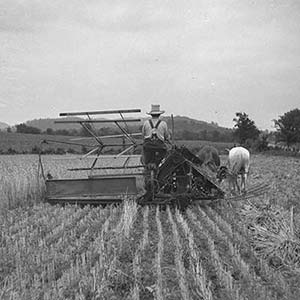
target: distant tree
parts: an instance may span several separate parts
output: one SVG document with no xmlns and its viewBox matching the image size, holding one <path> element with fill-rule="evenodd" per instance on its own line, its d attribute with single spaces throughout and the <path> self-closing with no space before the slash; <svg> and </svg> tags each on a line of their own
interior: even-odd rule
<svg viewBox="0 0 300 300">
<path fill-rule="evenodd" d="M 12 131 L 11 127 L 7 127 L 7 129 L 6 129 L 8 133 L 11 133 Z"/>
<path fill-rule="evenodd" d="M 24 133 L 27 129 L 27 128 L 26 124 L 22 123 L 17 125 L 16 124 L 16 129 L 17 133 Z"/>
<path fill-rule="evenodd" d="M 280 116 L 278 120 L 273 120 L 275 124 L 275 126 L 277 130 L 279 139 L 285 141 L 288 147 L 292 144 L 298 142 L 300 142 L 300 109 L 294 109 L 288 112 L 287 112 L 282 116 Z"/>
<path fill-rule="evenodd" d="M 55 154 L 60 154 L 58 155 L 66 154 L 66 150 L 64 148 L 58 147 L 55 152 Z"/>
<path fill-rule="evenodd" d="M 41 148 L 39 146 L 35 145 L 34 146 L 31 150 L 31 153 L 34 154 L 39 154 L 41 152 Z"/>
<path fill-rule="evenodd" d="M 70 147 L 67 149 L 67 153 L 72 154 L 73 154 L 77 153 L 75 149 Z"/>
<path fill-rule="evenodd" d="M 54 133 L 54 130 L 51 128 L 47 128 L 46 130 L 46 134 L 51 135 L 55 134 Z"/>
<path fill-rule="evenodd" d="M 262 132 L 256 140 L 251 145 L 253 149 L 259 152 L 265 151 L 268 150 L 268 142 L 269 134 L 266 132 Z"/>
<path fill-rule="evenodd" d="M 9 147 L 7 151 L 7 154 L 17 154 L 17 151 L 13 148 Z"/>
<path fill-rule="evenodd" d="M 41 132 L 42 131 L 38 128 L 30 126 L 28 126 L 24 123 L 22 123 L 17 125 L 16 124 L 16 129 L 17 133 L 25 133 L 36 134 L 40 134 Z"/>
<path fill-rule="evenodd" d="M 81 149 L 81 153 L 85 154 L 89 151 L 88 150 L 86 146 L 82 146 Z"/>
<path fill-rule="evenodd" d="M 246 140 L 253 140 L 257 139 L 260 133 L 259 129 L 256 126 L 254 121 L 250 119 L 246 113 L 238 112 L 236 114 L 236 118 L 232 119 L 236 123 L 234 126 L 234 136 L 238 141 L 241 145 L 245 144 Z"/>
</svg>

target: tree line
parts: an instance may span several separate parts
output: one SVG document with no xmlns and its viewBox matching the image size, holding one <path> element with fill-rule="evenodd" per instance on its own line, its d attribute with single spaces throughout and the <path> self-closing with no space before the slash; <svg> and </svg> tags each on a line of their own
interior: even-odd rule
<svg viewBox="0 0 300 300">
<path fill-rule="evenodd" d="M 295 144 L 300 143 L 300 110 L 296 108 L 285 113 L 277 119 L 272 120 L 274 121 L 276 132 L 272 133 L 263 132 L 258 129 L 254 121 L 250 119 L 248 115 L 245 113 L 238 112 L 233 120 L 235 122 L 233 134 L 236 141 L 242 145 L 251 146 L 260 150 L 266 150 L 268 147 L 268 141 L 270 137 L 274 138 L 275 143 L 282 142 L 286 145 L 288 149 Z"/>
<path fill-rule="evenodd" d="M 268 141 L 270 137 L 275 138 L 275 142 L 284 142 L 288 148 L 295 143 L 300 143 L 300 110 L 296 108 L 285 113 L 277 119 L 273 120 L 275 126 L 276 132 L 274 133 L 260 131 L 257 127 L 254 120 L 250 119 L 249 115 L 244 112 L 236 112 L 233 120 L 234 124 L 233 129 L 223 132 L 216 130 L 209 131 L 205 129 L 198 132 L 192 131 L 188 129 L 177 130 L 175 134 L 175 139 L 180 140 L 204 140 L 216 142 L 235 142 L 241 145 L 244 145 L 250 148 L 255 148 L 260 151 L 265 150 L 268 146 Z M 55 130 L 51 128 L 47 128 L 44 132 L 38 128 L 26 125 L 24 122 L 15 126 L 17 133 L 43 134 L 52 135 L 79 136 L 90 136 L 89 131 L 82 127 L 80 130 L 72 129 L 71 130 L 61 129 Z M 99 136 L 119 134 L 119 130 L 109 127 L 104 127 L 96 130 L 96 132 Z M 141 127 L 132 128 L 131 129 L 135 132 L 140 131 Z M 87 124 L 88 128 L 92 125 Z M 11 131 L 10 127 L 7 131 Z"/>
<path fill-rule="evenodd" d="M 15 126 L 16 128 L 16 132 L 18 133 L 31 134 L 41 134 L 52 135 L 73 136 L 90 136 L 89 131 L 84 128 L 78 129 L 80 130 L 74 129 L 69 129 L 71 130 L 63 129 L 59 129 L 55 130 L 51 128 L 48 128 L 44 131 L 36 127 L 26 125 L 25 123 L 22 123 Z M 97 130 L 96 129 L 96 133 L 100 136 L 104 135 L 108 135 L 119 134 L 119 131 L 115 129 L 108 127 L 104 127 Z M 7 132 L 11 132 L 11 128 L 8 128 Z M 85 125 L 89 128 L 91 128 L 90 124 Z"/>
<path fill-rule="evenodd" d="M 224 133 L 217 130 L 210 130 L 205 129 L 198 132 L 193 131 L 186 129 L 178 129 L 175 133 L 175 139 L 180 140 L 204 140 L 216 142 L 232 142 L 233 138 L 232 131 L 228 130 Z M 89 132 L 84 128 L 78 129 L 80 130 L 74 129 L 69 130 L 65 129 L 61 129 L 55 130 L 51 128 L 48 128 L 44 131 L 32 126 L 29 126 L 24 123 L 16 125 L 16 133 L 35 134 L 57 135 L 70 136 L 90 136 Z M 120 134 L 119 130 L 109 127 L 104 127 L 96 130 L 96 134 L 100 136 Z M 130 130 L 132 132 L 141 132 L 141 126 L 136 127 L 132 126 Z M 87 128 L 91 128 L 91 124 L 86 124 Z"/>
</svg>

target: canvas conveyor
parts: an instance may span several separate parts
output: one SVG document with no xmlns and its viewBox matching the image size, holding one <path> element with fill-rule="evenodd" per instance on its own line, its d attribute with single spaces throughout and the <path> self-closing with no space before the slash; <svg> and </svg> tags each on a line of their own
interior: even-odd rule
<svg viewBox="0 0 300 300">
<path fill-rule="evenodd" d="M 110 204 L 122 202 L 125 197 L 129 197 L 136 196 L 138 192 L 136 185 L 136 177 L 127 175 L 128 176 L 99 176 L 86 178 L 70 179 L 54 179 L 46 181 L 46 189 L 47 191 L 46 198 L 49 203 L 56 204 L 88 204 L 92 205 L 99 204 Z"/>
<path fill-rule="evenodd" d="M 42 144 L 47 143 L 60 143 L 75 146 L 85 147 L 88 152 L 79 157 L 80 160 L 92 159 L 91 165 L 83 167 L 71 167 L 67 168 L 66 172 L 77 172 L 81 174 L 85 172 L 87 176 L 79 176 L 75 178 L 50 178 L 44 175 L 46 188 L 46 201 L 52 204 L 108 204 L 119 203 L 123 201 L 125 197 L 136 197 L 138 193 L 137 185 L 136 181 L 137 177 L 143 175 L 143 165 L 128 165 L 132 157 L 137 156 L 132 154 L 137 147 L 141 144 L 138 138 L 141 134 L 131 132 L 131 128 L 129 124 L 138 124 L 142 119 L 135 117 L 125 117 L 125 115 L 139 113 L 141 109 L 124 109 L 122 110 L 92 111 L 86 112 L 74 112 L 60 113 L 60 116 L 65 118 L 54 122 L 60 124 L 79 124 L 89 133 L 89 137 L 74 137 L 67 141 L 62 141 L 50 139 L 42 141 Z M 96 125 L 105 123 L 114 124 L 120 133 L 111 135 L 99 136 Z M 106 157 L 105 150 L 109 148 L 115 148 L 118 153 L 111 156 L 111 160 L 122 160 L 121 164 L 117 166 L 101 166 L 101 161 Z M 108 119 L 103 119 L 91 118 L 100 115 L 107 115 Z M 114 115 L 118 115 L 118 117 L 111 118 Z M 120 172 L 117 174 L 109 171 Z M 75 120 L 71 118 L 77 117 Z M 40 154 L 40 162 L 42 161 Z"/>
</svg>

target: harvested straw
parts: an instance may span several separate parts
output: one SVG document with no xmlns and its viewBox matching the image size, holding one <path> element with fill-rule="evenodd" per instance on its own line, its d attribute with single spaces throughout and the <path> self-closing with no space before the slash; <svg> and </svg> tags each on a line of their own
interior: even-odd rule
<svg viewBox="0 0 300 300">
<path fill-rule="evenodd" d="M 299 272 L 300 270 L 300 241 L 294 232 L 294 225 L 292 215 L 294 211 L 288 212 L 279 207 L 270 207 L 272 206 L 258 208 L 258 207 L 248 205 L 243 208 L 242 213 L 246 220 L 248 229 L 250 230 L 250 235 L 251 243 L 256 252 L 265 259 L 267 259 L 270 266 L 277 269 L 287 268 Z"/>
</svg>

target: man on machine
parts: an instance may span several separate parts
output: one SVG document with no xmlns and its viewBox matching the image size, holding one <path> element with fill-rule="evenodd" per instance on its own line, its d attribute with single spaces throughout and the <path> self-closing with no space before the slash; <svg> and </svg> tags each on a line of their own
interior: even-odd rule
<svg viewBox="0 0 300 300">
<path fill-rule="evenodd" d="M 168 128 L 167 123 L 161 119 L 160 120 L 160 115 L 166 111 L 160 111 L 160 105 L 151 105 L 151 111 L 147 114 L 151 115 L 151 119 L 146 120 L 142 128 L 142 135 L 144 140 L 143 147 L 143 162 L 146 167 L 152 169 L 156 169 L 159 164 L 166 154 L 167 150 L 166 142 L 169 142 L 170 136 Z"/>
</svg>

